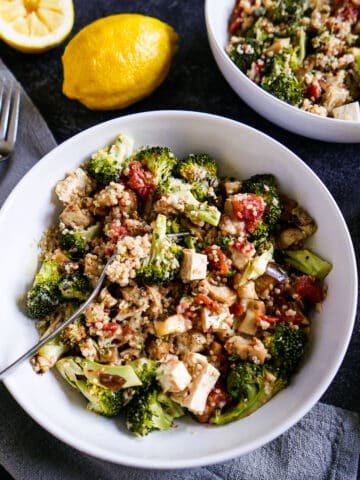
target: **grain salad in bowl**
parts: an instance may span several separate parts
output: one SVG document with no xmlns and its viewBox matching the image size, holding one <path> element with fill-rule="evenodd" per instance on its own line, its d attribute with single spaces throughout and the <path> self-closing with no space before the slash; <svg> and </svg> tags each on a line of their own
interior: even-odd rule
<svg viewBox="0 0 360 480">
<path fill-rule="evenodd" d="M 115 259 L 108 267 L 106 280 L 97 298 L 77 320 L 65 328 L 58 338 L 42 347 L 31 361 L 36 372 L 43 373 L 54 367 L 69 384 L 86 398 L 88 409 L 107 417 L 123 416 L 128 430 L 143 437 L 154 430 L 169 430 L 174 424 L 174 419 L 189 414 L 199 422 L 222 425 L 250 415 L 288 385 L 300 365 L 311 329 L 310 314 L 325 300 L 326 290 L 323 281 L 332 266 L 306 247 L 305 242 L 316 232 L 316 223 L 306 210 L 294 200 L 280 192 L 275 175 L 260 172 L 247 178 L 220 177 L 215 159 L 203 152 L 190 153 L 179 160 L 166 145 L 133 149 L 133 139 L 121 133 L 112 144 L 99 150 L 80 166 L 68 172 L 54 189 L 63 207 L 58 219 L 44 234 L 41 244 L 41 266 L 27 295 L 27 313 L 35 319 L 41 336 L 48 333 L 70 315 L 89 295 L 109 257 L 116 253 Z"/>
<path fill-rule="evenodd" d="M 345 120 L 360 121 L 360 110 L 358 101 L 360 97 L 360 3 L 356 0 L 303 0 L 299 1 L 287 0 L 236 0 L 229 22 L 229 42 L 226 50 L 232 61 L 253 81 L 271 94 L 284 101 L 305 111 L 322 116 Z"/>
</svg>

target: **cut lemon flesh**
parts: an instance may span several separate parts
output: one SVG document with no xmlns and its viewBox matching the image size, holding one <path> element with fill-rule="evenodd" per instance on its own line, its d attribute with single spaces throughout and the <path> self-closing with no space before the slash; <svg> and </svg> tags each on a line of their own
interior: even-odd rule
<svg viewBox="0 0 360 480">
<path fill-rule="evenodd" d="M 74 21 L 74 10 L 72 0 L 0 0 L 0 35 L 3 41 L 15 48 L 23 52 L 36 53 L 49 49 L 63 41 L 71 31 Z"/>
</svg>

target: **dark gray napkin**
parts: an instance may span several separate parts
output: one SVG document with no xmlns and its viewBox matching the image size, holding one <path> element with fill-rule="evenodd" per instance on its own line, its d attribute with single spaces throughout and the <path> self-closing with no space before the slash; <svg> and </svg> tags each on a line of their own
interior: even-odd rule
<svg viewBox="0 0 360 480">
<path fill-rule="evenodd" d="M 306 480 L 356 480 L 360 447 L 360 428 L 358 415 L 332 406 L 319 403 L 295 426 L 276 440 L 253 452 L 223 464 L 183 471 L 154 471 L 131 468 L 116 465 L 96 459 L 73 449 L 50 435 L 40 427 L 17 405 L 3 385 L 0 385 L 0 464 L 17 480 L 169 480 Z M 0 164 L 0 206 L 12 189 L 25 173 L 46 153 L 54 147 L 56 143 L 43 118 L 23 90 L 21 104 L 20 127 L 16 148 L 13 158 Z M 0 78 L 7 80 L 14 80 L 11 74 L 0 60 Z"/>
</svg>

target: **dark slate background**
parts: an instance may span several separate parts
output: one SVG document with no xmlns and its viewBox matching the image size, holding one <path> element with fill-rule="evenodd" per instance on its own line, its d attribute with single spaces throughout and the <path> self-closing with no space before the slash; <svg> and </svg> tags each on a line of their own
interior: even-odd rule
<svg viewBox="0 0 360 480">
<path fill-rule="evenodd" d="M 360 146 L 356 144 L 329 144 L 308 139 L 289 133 L 263 119 L 243 103 L 231 89 L 221 75 L 214 61 L 208 45 L 204 19 L 203 0 L 74 0 L 76 21 L 70 37 L 60 46 L 44 54 L 30 55 L 17 52 L 4 45 L 0 44 L 0 56 L 22 84 L 48 123 L 57 141 L 61 142 L 84 129 L 103 121 L 123 115 L 144 111 L 162 109 L 178 109 L 203 111 L 221 115 L 240 121 L 258 129 L 280 141 L 301 157 L 319 176 L 331 192 L 341 209 L 348 225 L 359 259 L 360 217 L 359 184 Z M 62 78 L 61 56 L 68 40 L 80 29 L 92 21 L 108 14 L 135 12 L 157 17 L 171 24 L 179 34 L 179 49 L 174 59 L 170 74 L 163 84 L 148 98 L 124 110 L 105 112 L 91 112 L 77 102 L 68 99 L 61 94 Z M 335 379 L 323 397 L 321 401 L 352 410 L 360 411 L 360 370 L 359 366 L 360 336 L 359 331 L 360 323 L 359 314 L 350 346 L 343 363 Z"/>
</svg>

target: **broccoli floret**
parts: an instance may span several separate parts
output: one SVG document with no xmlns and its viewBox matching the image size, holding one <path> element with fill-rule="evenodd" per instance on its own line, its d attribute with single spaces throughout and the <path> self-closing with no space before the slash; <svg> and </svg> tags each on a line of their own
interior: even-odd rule
<svg viewBox="0 0 360 480">
<path fill-rule="evenodd" d="M 59 241 L 60 239 L 60 245 L 63 250 L 67 252 L 71 259 L 77 260 L 83 257 L 88 247 L 88 243 L 98 234 L 100 229 L 98 224 L 92 226 L 87 229 L 71 230 L 66 228 L 61 231 Z"/>
<path fill-rule="evenodd" d="M 296 52 L 293 50 L 289 51 L 285 51 L 283 54 L 275 55 L 266 66 L 265 73 L 261 80 L 261 87 L 281 100 L 293 105 L 300 105 L 304 97 L 304 84 L 297 79 L 292 69 L 294 65 L 294 58 L 296 58 Z"/>
<path fill-rule="evenodd" d="M 76 388 L 78 379 L 84 379 L 84 377 L 90 382 L 115 391 L 132 387 L 143 385 L 142 382 L 131 365 L 110 365 L 102 364 L 85 359 L 81 357 L 76 357 L 70 356 L 58 361 L 56 365 L 59 372 L 67 381 L 71 385 Z"/>
<path fill-rule="evenodd" d="M 64 276 L 58 286 L 61 293 L 62 297 L 68 300 L 76 300 L 83 301 L 88 297 L 92 290 L 90 282 L 88 278 L 80 271 L 75 272 Z"/>
<path fill-rule="evenodd" d="M 236 65 L 240 70 L 246 74 L 251 67 L 252 63 L 257 61 L 261 53 L 261 48 L 259 48 L 259 42 L 255 39 L 243 38 L 240 42 L 232 45 L 227 49 L 230 58 Z"/>
<path fill-rule="evenodd" d="M 143 387 L 148 387 L 153 384 L 156 379 L 158 364 L 159 363 L 155 361 L 147 358 L 140 358 L 130 363 L 130 365 L 133 369 L 140 380 Z"/>
<path fill-rule="evenodd" d="M 91 177 L 93 177 L 102 187 L 113 181 L 115 182 L 119 181 L 122 172 L 126 165 L 128 159 L 132 152 L 133 144 L 133 140 L 124 135 L 120 135 L 111 146 L 98 150 L 84 166 L 84 167 Z"/>
<path fill-rule="evenodd" d="M 88 400 L 87 409 L 103 416 L 110 417 L 117 416 L 120 412 L 123 405 L 123 396 L 122 392 L 102 387 L 85 380 L 77 380 L 77 387 L 80 391 Z"/>
<path fill-rule="evenodd" d="M 252 193 L 262 197 L 266 204 L 265 212 L 255 230 L 249 238 L 249 239 L 254 245 L 259 254 L 270 249 L 273 242 L 269 238 L 272 234 L 276 225 L 280 219 L 281 211 L 281 204 L 278 189 L 275 178 L 272 174 L 257 174 L 242 182 L 241 192 L 246 193 Z"/>
<path fill-rule="evenodd" d="M 305 332 L 300 328 L 295 328 L 286 323 L 280 322 L 282 323 L 277 324 L 273 334 L 264 339 L 264 346 L 268 349 L 271 356 L 270 364 L 278 370 L 285 378 L 289 378 L 296 370 L 303 355 L 307 338 Z"/>
<path fill-rule="evenodd" d="M 179 405 L 174 402 L 165 394 L 161 392 L 155 387 L 154 388 L 141 390 L 131 401 L 127 406 L 125 411 L 126 425 L 129 430 L 139 436 L 144 436 L 155 430 L 167 430 L 172 427 L 174 418 L 180 417 L 184 414 L 184 410 Z"/>
<path fill-rule="evenodd" d="M 332 269 L 332 264 L 324 260 L 307 249 L 301 250 L 289 250 L 285 252 L 283 257 L 284 261 L 301 272 L 314 277 L 320 280 L 324 279 Z"/>
<path fill-rule="evenodd" d="M 102 415 L 111 417 L 117 415 L 125 402 L 126 393 L 130 387 L 137 387 L 142 384 L 134 370 L 130 365 L 119 366 L 105 365 L 94 362 L 78 357 L 66 357 L 57 362 L 56 366 L 59 372 L 68 383 L 74 388 L 79 390 L 89 401 L 87 408 L 90 410 Z"/>
<path fill-rule="evenodd" d="M 62 342 L 58 336 L 48 342 L 39 349 L 32 359 L 32 363 L 36 372 L 44 373 L 54 366 L 63 355 L 69 350 L 69 346 Z"/>
<path fill-rule="evenodd" d="M 55 285 L 40 284 L 32 287 L 27 296 L 27 300 L 26 304 L 28 316 L 35 319 L 41 319 L 45 317 L 53 311 L 53 309 L 59 305 L 61 299 L 59 290 L 57 286 Z"/>
<path fill-rule="evenodd" d="M 149 260 L 143 264 L 139 271 L 138 270 L 137 278 L 143 282 L 148 284 L 155 283 L 163 283 L 172 280 L 176 275 L 180 267 L 179 259 L 180 259 L 182 248 L 175 243 L 172 242 L 166 234 L 166 215 L 159 214 L 156 219 L 152 235 L 152 242 L 150 256 Z"/>
<path fill-rule="evenodd" d="M 154 176 L 156 180 L 156 184 L 160 185 L 168 179 L 172 173 L 177 163 L 177 159 L 171 150 L 167 147 L 150 147 L 140 150 L 133 158 L 133 160 L 138 161 L 150 171 Z"/>
<path fill-rule="evenodd" d="M 26 305 L 28 314 L 31 318 L 40 319 L 52 312 L 54 308 L 58 306 L 61 300 L 60 292 L 58 286 L 61 278 L 61 274 L 59 264 L 51 260 L 44 261 L 39 271 L 35 277 L 33 284 L 27 295 Z"/>
<path fill-rule="evenodd" d="M 219 184 L 218 172 L 216 162 L 207 154 L 200 153 L 198 154 L 191 154 L 178 164 L 177 173 L 189 183 L 191 184 L 191 191 L 196 199 L 201 202 L 207 199 L 212 199 L 216 198 L 216 190 Z"/>
<path fill-rule="evenodd" d="M 205 202 L 201 202 L 196 199 L 192 192 L 192 188 L 191 184 L 176 178 L 170 177 L 166 183 L 162 187 L 161 192 L 165 197 L 171 197 L 171 203 L 177 206 L 182 205 L 184 208 L 183 212 L 185 216 L 195 223 L 202 222 L 209 223 L 210 225 L 217 226 L 220 220 L 221 212 L 216 207 Z"/>
<path fill-rule="evenodd" d="M 281 23 L 292 24 L 299 21 L 303 16 L 307 6 L 307 0 L 277 0 L 269 10 L 268 15 L 271 20 L 276 23 Z"/>
<path fill-rule="evenodd" d="M 255 411 L 274 396 L 278 392 L 285 387 L 287 383 L 285 379 L 281 377 L 277 378 L 263 367 L 247 361 L 239 361 L 234 364 L 229 373 L 227 379 L 227 389 L 229 394 L 233 400 L 233 404 L 222 412 L 216 412 L 210 419 L 210 423 L 222 425 L 247 416 Z"/>
</svg>

